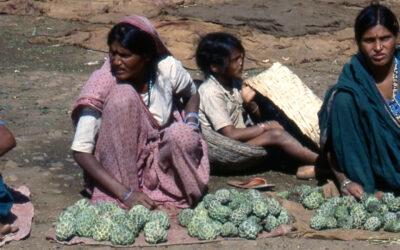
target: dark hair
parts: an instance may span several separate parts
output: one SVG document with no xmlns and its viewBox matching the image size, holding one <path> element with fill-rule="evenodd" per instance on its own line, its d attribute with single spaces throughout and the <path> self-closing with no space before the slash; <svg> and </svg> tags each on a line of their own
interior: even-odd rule
<svg viewBox="0 0 400 250">
<path fill-rule="evenodd" d="M 399 26 L 398 21 L 396 17 L 392 11 L 388 8 L 380 4 L 372 3 L 370 6 L 363 9 L 356 18 L 354 27 L 355 33 L 355 37 L 357 44 L 359 44 L 362 36 L 369 29 L 377 25 L 382 25 L 387 29 L 396 37 L 399 31 Z"/>
<path fill-rule="evenodd" d="M 108 39 L 107 43 L 110 48 L 112 43 L 116 41 L 123 47 L 127 49 L 133 53 L 143 57 L 147 57 L 150 58 L 150 61 L 154 61 L 157 56 L 157 49 L 156 44 L 152 36 L 141 29 L 130 24 L 126 23 L 119 23 L 112 28 L 108 35 Z"/>
<path fill-rule="evenodd" d="M 216 67 L 223 72 L 225 71 L 230 57 L 235 49 L 239 50 L 240 52 L 244 54 L 244 49 L 241 43 L 237 38 L 230 34 L 221 32 L 217 32 L 215 33 L 210 33 L 204 36 L 201 40 L 197 48 L 196 53 L 196 62 L 205 75 L 207 77 L 213 74 L 211 70 L 211 65 Z"/>
</svg>

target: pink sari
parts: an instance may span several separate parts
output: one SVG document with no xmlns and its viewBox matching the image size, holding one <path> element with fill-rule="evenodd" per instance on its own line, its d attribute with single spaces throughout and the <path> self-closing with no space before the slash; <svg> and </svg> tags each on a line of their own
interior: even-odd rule
<svg viewBox="0 0 400 250">
<path fill-rule="evenodd" d="M 95 149 L 95 155 L 106 171 L 124 185 L 135 191 L 142 191 L 158 204 L 171 205 L 184 208 L 193 205 L 199 200 L 206 189 L 209 178 L 209 167 L 206 144 L 195 127 L 184 124 L 178 111 L 174 112 L 174 122 L 166 128 L 161 129 L 140 96 L 133 87 L 127 84 L 117 84 L 115 79 L 111 74 L 109 61 L 107 61 L 100 70 L 94 72 L 81 92 L 73 108 L 72 119 L 76 123 L 78 119 L 79 107 L 87 105 L 102 112 L 102 121 Z M 159 53 L 170 54 L 148 20 L 142 17 L 132 16 L 123 20 L 144 30 L 153 36 L 157 44 Z M 91 182 L 92 194 L 92 203 L 101 200 L 109 200 L 117 202 L 121 207 L 125 206 L 96 183 Z"/>
</svg>

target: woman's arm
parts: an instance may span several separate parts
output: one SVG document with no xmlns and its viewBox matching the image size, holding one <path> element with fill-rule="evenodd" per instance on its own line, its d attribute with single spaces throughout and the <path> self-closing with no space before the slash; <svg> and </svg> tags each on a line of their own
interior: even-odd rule
<svg viewBox="0 0 400 250">
<path fill-rule="evenodd" d="M 143 193 L 139 191 L 132 191 L 129 195 L 130 189 L 122 184 L 107 172 L 94 156 L 93 154 L 73 151 L 74 158 L 79 165 L 98 183 L 115 197 L 123 203 L 130 208 L 137 204 L 141 204 L 151 209 L 157 206 L 148 196 Z"/>
<path fill-rule="evenodd" d="M 368 192 L 373 192 L 375 185 L 374 175 L 370 165 L 369 154 L 367 148 L 368 143 L 366 141 L 359 116 L 360 116 L 356 109 L 356 104 L 352 95 L 343 91 L 336 94 L 331 113 L 331 134 L 328 152 L 328 161 L 337 180 L 340 187 L 343 187 L 341 191 L 343 195 L 352 195 L 358 199 L 366 188 Z"/>
<path fill-rule="evenodd" d="M 331 169 L 335 176 L 339 184 L 339 188 L 342 195 L 351 195 L 358 199 L 360 198 L 360 197 L 364 192 L 362 186 L 356 183 L 349 180 L 345 173 L 341 172 L 337 169 L 337 164 L 333 153 L 328 153 L 327 155 L 329 164 L 331 168 Z"/>
<path fill-rule="evenodd" d="M 199 93 L 196 90 L 196 93 L 188 98 L 184 99 L 185 107 L 185 113 L 187 114 L 191 113 L 195 113 L 197 114 L 199 109 L 200 99 Z M 191 116 L 187 118 L 186 122 L 193 122 L 197 123 L 198 121 L 197 117 Z"/>
<path fill-rule="evenodd" d="M 131 207 L 135 204 L 140 203 L 148 207 L 151 207 L 155 205 L 147 196 L 139 192 L 133 192 L 129 193 L 129 187 L 126 187 L 106 171 L 98 160 L 94 157 L 93 152 L 96 136 L 99 130 L 101 119 L 101 113 L 87 106 L 82 108 L 76 131 L 74 140 L 72 145 L 73 155 L 76 161 L 92 178 L 115 197 L 125 204 L 126 206 Z"/>
<path fill-rule="evenodd" d="M 16 142 L 15 139 L 10 130 L 7 129 L 4 125 L 0 125 L 0 156 L 4 155 L 6 153 L 16 146 Z"/>
</svg>

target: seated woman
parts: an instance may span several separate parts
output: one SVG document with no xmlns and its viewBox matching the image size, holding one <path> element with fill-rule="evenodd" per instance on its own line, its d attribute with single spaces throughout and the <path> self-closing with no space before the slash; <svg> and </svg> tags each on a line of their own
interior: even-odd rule
<svg viewBox="0 0 400 250">
<path fill-rule="evenodd" d="M 313 165 L 300 167 L 297 171 L 297 177 L 302 178 L 310 178 L 315 176 L 315 169 L 314 165 L 318 155 L 303 146 L 294 138 L 276 121 L 261 122 L 255 125 L 248 126 L 246 118 L 248 113 L 259 119 L 261 118 L 260 109 L 253 100 L 257 93 L 242 81 L 241 76 L 243 69 L 244 49 L 239 40 L 227 33 L 211 33 L 202 38 L 198 46 L 196 53 L 196 60 L 198 65 L 203 72 L 206 79 L 199 88 L 200 100 L 200 119 L 203 125 L 211 128 L 232 139 L 238 140 L 254 146 L 273 147 L 277 147 L 281 149 L 286 153 L 303 163 Z"/>
<path fill-rule="evenodd" d="M 72 118 L 76 125 L 76 132 L 72 147 L 75 159 L 85 172 L 87 187 L 92 196 L 93 203 L 99 200 L 114 201 L 124 208 L 130 208 L 139 203 L 151 209 L 160 204 L 188 207 L 197 202 L 205 191 L 209 178 L 209 167 L 206 144 L 199 134 L 197 113 L 199 102 L 199 96 L 192 80 L 179 61 L 173 58 L 161 40 L 149 20 L 139 16 L 129 16 L 112 28 L 108 36 L 109 58 L 100 70 L 94 72 L 81 92 L 73 109 Z M 179 104 L 184 104 L 186 115 L 184 121 L 177 108 Z"/>
<path fill-rule="evenodd" d="M 0 236 L 13 232 L 17 231 L 19 227 L 14 227 L 9 224 L 4 224 L 1 222 L 9 213 L 13 204 L 13 198 L 10 192 L 9 192 L 4 184 L 2 177 L 0 175 Z M 5 127 L 2 121 L 0 121 L 0 156 L 2 156 L 16 146 L 16 142 L 10 130 Z"/>
<path fill-rule="evenodd" d="M 342 195 L 352 195 L 358 198 L 365 192 L 373 193 L 378 190 L 400 192 L 400 114 L 399 73 L 399 55 L 396 48 L 399 29 L 399 25 L 396 16 L 387 8 L 381 5 L 371 5 L 360 12 L 355 21 L 355 39 L 357 43 L 359 52 L 351 58 L 350 64 L 345 64 L 337 84 L 327 92 L 324 103 L 319 114 L 321 133 L 321 144 L 339 183 Z"/>
</svg>

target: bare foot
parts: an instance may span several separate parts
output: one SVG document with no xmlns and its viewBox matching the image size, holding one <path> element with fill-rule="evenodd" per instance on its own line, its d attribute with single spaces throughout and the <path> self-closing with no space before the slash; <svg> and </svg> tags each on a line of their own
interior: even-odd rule
<svg viewBox="0 0 400 250">
<path fill-rule="evenodd" d="M 307 165 L 305 166 L 299 167 L 297 171 L 296 176 L 299 179 L 306 179 L 315 178 L 316 174 L 315 167 L 314 165 Z"/>
<path fill-rule="evenodd" d="M 16 226 L 12 226 L 9 224 L 1 224 L 0 222 L 0 236 L 3 236 L 7 234 L 17 232 L 19 228 Z"/>
</svg>

